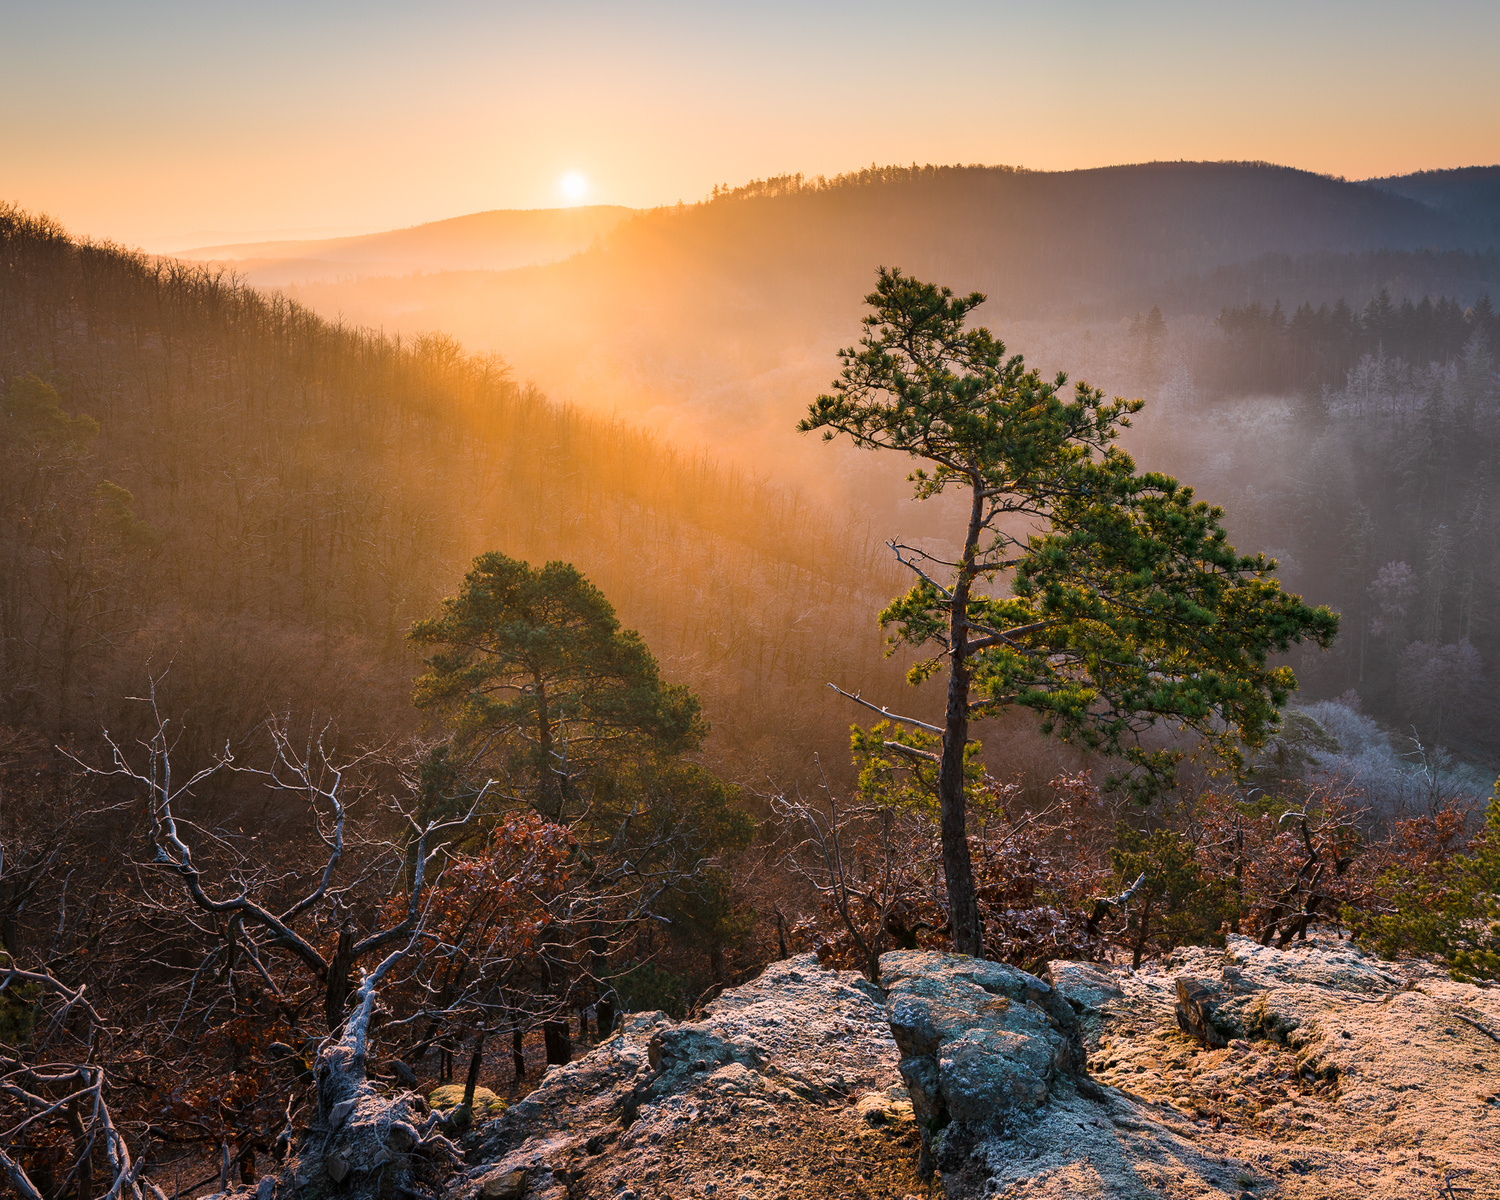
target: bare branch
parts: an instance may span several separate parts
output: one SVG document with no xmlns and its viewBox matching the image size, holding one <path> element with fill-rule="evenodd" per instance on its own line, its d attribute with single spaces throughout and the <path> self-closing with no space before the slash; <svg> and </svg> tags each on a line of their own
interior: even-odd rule
<svg viewBox="0 0 1500 1200">
<path fill-rule="evenodd" d="M 827 686 L 841 695 L 864 707 L 880 714 L 891 720 L 923 729 L 940 735 L 944 732 L 942 728 L 916 719 L 893 713 L 888 709 L 863 700 L 861 695 L 857 693 L 850 693 L 831 682 Z"/>
</svg>

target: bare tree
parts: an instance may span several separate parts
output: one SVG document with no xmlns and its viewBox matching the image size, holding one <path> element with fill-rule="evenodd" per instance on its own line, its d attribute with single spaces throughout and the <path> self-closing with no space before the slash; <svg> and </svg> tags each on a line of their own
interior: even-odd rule
<svg viewBox="0 0 1500 1200">
<path fill-rule="evenodd" d="M 314 1058 L 322 1095 L 331 1070 L 365 1072 L 375 988 L 418 947 L 439 940 L 428 928 L 433 885 L 452 858 L 451 841 L 469 828 L 487 788 L 457 817 L 418 822 L 409 804 L 374 785 L 374 774 L 396 768 L 399 786 L 415 791 L 415 781 L 386 755 L 338 755 L 330 728 L 314 729 L 300 746 L 281 722 L 268 723 L 272 750 L 269 767 L 242 766 L 226 747 L 196 769 L 182 770 L 174 760 L 184 730 L 160 711 L 157 676 L 141 699 L 150 709 L 149 727 L 132 747 L 104 732 L 109 765 L 77 764 L 100 781 L 122 783 L 146 799 L 142 832 L 149 840 L 152 858 L 135 864 L 138 886 L 129 898 L 129 916 L 141 937 L 137 971 L 153 1003 L 178 1012 L 164 1024 L 160 1043 L 180 1052 L 175 1087 L 191 1076 L 222 1099 L 176 1119 L 193 1140 L 220 1143 L 225 1183 L 232 1157 L 246 1180 L 253 1179 L 256 1150 L 283 1153 L 299 1140 L 292 1112 Z M 199 826 L 189 814 L 191 800 L 210 779 L 230 775 L 258 779 L 275 794 L 303 800 L 314 852 L 288 868 L 284 854 L 251 856 L 227 828 Z M 269 1050 L 250 1050 L 236 1029 L 249 1020 Z M 225 1061 L 203 1061 L 202 1050 L 210 1045 Z M 384 809 L 352 819 L 351 807 L 374 808 Z M 277 1061 L 295 1067 L 290 1076 L 270 1069 Z M 327 1039 L 319 1049 L 318 1013 Z M 226 1082 L 238 1077 L 247 1081 L 238 1091 Z M 375 963 L 357 979 L 361 964 Z M 213 1014 L 227 1007 L 228 1021 Z"/>
<path fill-rule="evenodd" d="M 306 748 L 298 751 L 285 727 L 273 721 L 268 726 L 275 754 L 269 769 L 238 766 L 227 746 L 209 763 L 183 778 L 171 759 L 181 732 L 161 713 L 157 698 L 158 678 L 152 678 L 144 700 L 151 708 L 150 736 L 139 740 L 140 752 L 133 756 L 105 730 L 113 766 L 101 769 L 77 760 L 89 774 L 126 780 L 145 792 L 155 857 L 196 911 L 215 920 L 203 929 L 219 941 L 209 956 L 221 960 L 223 977 L 230 980 L 236 970 L 252 971 L 280 1002 L 288 999 L 271 966 L 280 963 L 316 980 L 321 987 L 324 1019 L 330 1032 L 342 1025 L 354 968 L 358 963 L 416 935 L 420 928 L 420 899 L 430 870 L 442 860 L 452 837 L 469 826 L 489 786 L 485 785 L 463 816 L 421 823 L 397 801 L 388 797 L 386 805 L 410 840 L 382 839 L 364 842 L 377 861 L 365 864 L 366 874 L 382 869 L 402 883 L 405 902 L 390 921 L 378 919 L 362 935 L 343 896 L 351 884 L 339 880 L 349 846 L 349 783 L 355 772 L 373 757 L 369 753 L 339 760 L 329 743 L 330 727 L 309 736 Z M 207 779 L 229 769 L 261 776 L 276 792 L 303 797 L 325 854 L 312 887 L 286 904 L 269 899 L 278 889 L 259 863 L 237 863 L 227 867 L 222 883 L 206 882 L 184 833 L 178 807 Z M 316 923 L 333 924 L 339 930 L 332 954 L 319 950 L 305 930 Z"/>
<path fill-rule="evenodd" d="M 22 970 L 11 959 L 0 974 L 0 1005 L 29 1012 L 35 1022 L 29 1039 L 0 1040 L 0 1166 L 23 1200 L 65 1195 L 72 1188 L 81 1199 L 97 1195 L 106 1200 L 165 1200 L 162 1191 L 144 1173 L 146 1155 L 135 1157 L 115 1121 L 108 1099 L 109 1078 L 103 1065 L 116 1035 L 85 996 L 83 987 L 71 990 L 47 970 Z M 60 1173 L 48 1163 L 49 1179 L 38 1180 L 25 1164 L 26 1150 L 45 1131 L 73 1137 Z M 94 1168 L 101 1151 L 106 1166 L 103 1179 L 95 1179 Z"/>
<path fill-rule="evenodd" d="M 874 983 L 880 981 L 879 957 L 889 944 L 894 915 L 901 898 L 902 873 L 895 841 L 898 816 L 891 806 L 874 804 L 840 806 L 839 798 L 824 777 L 820 785 L 822 803 L 809 801 L 799 792 L 774 796 L 771 804 L 788 828 L 806 834 L 782 856 L 785 867 L 812 887 L 834 911 L 853 943 L 860 970 Z"/>
</svg>

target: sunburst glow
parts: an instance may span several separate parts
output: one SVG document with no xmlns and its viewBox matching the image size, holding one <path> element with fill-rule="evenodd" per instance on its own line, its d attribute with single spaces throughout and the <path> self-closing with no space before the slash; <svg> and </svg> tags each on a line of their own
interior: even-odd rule
<svg viewBox="0 0 1500 1200">
<path fill-rule="evenodd" d="M 573 171 L 564 174 L 558 181 L 558 190 L 565 202 L 569 204 L 577 204 L 583 201 L 589 190 L 589 183 L 586 177 L 580 172 Z"/>
</svg>

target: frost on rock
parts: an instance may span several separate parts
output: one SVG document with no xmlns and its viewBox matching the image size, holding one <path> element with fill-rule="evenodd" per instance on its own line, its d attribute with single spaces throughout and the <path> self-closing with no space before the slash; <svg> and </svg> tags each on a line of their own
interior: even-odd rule
<svg viewBox="0 0 1500 1200">
<path fill-rule="evenodd" d="M 1110 973 L 1118 993 L 1090 999 L 1101 1025 L 1090 1036 L 1090 1067 L 1100 1101 L 1064 1094 L 1034 1114 L 1029 1126 L 1018 1123 L 977 1143 L 963 1169 L 942 1178 L 947 1196 L 1025 1195 L 1034 1198 L 1275 1195 L 1283 1200 L 1344 1195 L 1399 1198 L 1437 1194 L 1450 1181 L 1467 1198 L 1500 1196 L 1500 992 L 1456 983 L 1421 963 L 1381 963 L 1331 936 L 1319 935 L 1283 951 L 1231 935 L 1225 949 L 1184 948 L 1142 969 L 1089 967 Z M 1075 964 L 1054 963 L 1049 973 L 1059 983 L 1073 975 Z"/>
<path fill-rule="evenodd" d="M 1450 1182 L 1464 1200 L 1500 1199 L 1500 990 L 1454 983 L 1430 967 L 1374 961 L 1331 936 L 1317 935 L 1284 951 L 1232 936 L 1226 949 L 1184 948 L 1139 970 L 1104 964 L 1052 963 L 1042 979 L 1002 965 L 940 953 L 898 952 L 882 957 L 883 992 L 852 973 L 824 970 L 809 956 L 771 965 L 759 979 L 725 993 L 697 1020 L 676 1024 L 657 1012 L 627 1017 L 616 1034 L 576 1063 L 551 1070 L 532 1095 L 480 1129 L 480 1144 L 447 1188 L 450 1200 L 633 1198 L 789 1200 L 817 1196 L 897 1200 L 922 1193 L 963 1200 L 1003 1196 L 1041 1200 L 1242 1197 L 1312 1200 L 1341 1195 L 1407 1200 L 1437 1194 Z M 1195 1035 L 1178 1006 L 1184 996 L 1195 999 L 1214 1036 Z M 917 1179 L 919 1153 L 936 1175 L 931 1193 Z"/>
<path fill-rule="evenodd" d="M 950 1172 L 962 1162 L 972 1144 L 1012 1113 L 1025 1113 L 1045 1103 L 1057 1083 L 1077 1074 L 1083 1063 L 1083 1049 L 1076 1012 L 1048 983 L 1016 968 L 963 956 L 930 951 L 897 951 L 881 956 L 881 969 L 892 1033 L 902 1054 L 899 1068 L 922 1132 L 922 1173 L 938 1164 Z"/>
<path fill-rule="evenodd" d="M 660 1012 L 627 1015 L 612 1036 L 573 1064 L 552 1069 L 536 1089 L 485 1127 L 476 1160 L 447 1187 L 447 1200 L 482 1200 L 524 1172 L 526 1197 L 617 1196 L 621 1191 L 668 1184 L 686 1194 L 716 1195 L 727 1175 L 708 1154 L 712 1144 L 746 1133 L 773 1140 L 787 1123 L 804 1118 L 825 1121 L 842 1138 L 910 1125 L 896 1071 L 897 1057 L 879 990 L 854 973 L 823 969 L 811 955 L 772 964 L 754 981 L 727 992 L 707 1006 L 702 1019 L 676 1024 Z"/>
</svg>

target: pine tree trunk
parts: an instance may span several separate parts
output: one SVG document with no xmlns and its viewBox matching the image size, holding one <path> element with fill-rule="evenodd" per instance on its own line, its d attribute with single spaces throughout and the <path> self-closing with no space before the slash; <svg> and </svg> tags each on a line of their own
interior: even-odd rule
<svg viewBox="0 0 1500 1200">
<path fill-rule="evenodd" d="M 955 579 L 950 611 L 950 670 L 943 743 L 938 782 L 943 866 L 951 913 L 954 952 L 983 958 L 983 935 L 966 832 L 966 800 L 964 786 L 964 753 L 968 740 L 969 673 L 967 607 L 972 581 L 972 566 L 982 525 L 983 503 L 980 493 L 981 482 L 975 484 L 964 558 Z"/>
</svg>

